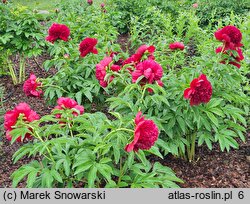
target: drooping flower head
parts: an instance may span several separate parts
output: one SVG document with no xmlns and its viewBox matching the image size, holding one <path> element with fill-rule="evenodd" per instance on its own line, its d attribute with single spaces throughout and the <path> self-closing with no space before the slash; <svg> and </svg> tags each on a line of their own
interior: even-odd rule
<svg viewBox="0 0 250 204">
<path fill-rule="evenodd" d="M 206 75 L 202 74 L 199 77 L 194 79 L 190 84 L 190 88 L 185 89 L 184 94 L 184 98 L 186 99 L 190 99 L 190 104 L 191 106 L 195 105 L 199 105 L 201 103 L 207 103 L 210 101 L 212 94 L 212 88 L 211 84 L 207 79 Z"/>
<path fill-rule="evenodd" d="M 66 25 L 62 24 L 53 23 L 51 27 L 49 28 L 48 33 L 49 34 L 46 38 L 46 40 L 52 43 L 53 43 L 57 40 L 60 39 L 64 41 L 68 41 L 69 36 L 70 34 L 70 30 Z"/>
<path fill-rule="evenodd" d="M 133 151 L 137 152 L 139 149 L 144 150 L 149 150 L 154 144 L 158 138 L 159 134 L 159 132 L 158 128 L 154 122 L 153 120 L 145 120 L 141 112 L 138 112 L 135 119 L 135 123 L 134 138 L 132 142 L 130 144 L 126 145 L 125 150 L 126 151 L 128 152 Z"/>
<path fill-rule="evenodd" d="M 140 82 L 141 85 L 150 84 L 152 84 L 156 82 L 161 86 L 164 84 L 161 81 L 161 79 L 163 75 L 163 70 L 160 64 L 159 64 L 153 60 L 145 60 L 137 65 L 135 70 L 132 73 L 132 82 L 135 83 L 136 83 L 137 79 L 143 76 L 142 80 Z M 151 92 L 150 89 L 149 91 Z"/>
<path fill-rule="evenodd" d="M 80 115 L 82 115 L 84 112 L 84 107 L 80 105 L 78 105 L 78 103 L 74 100 L 70 98 L 66 97 L 61 97 L 57 100 L 57 104 L 59 104 L 53 109 L 56 110 L 61 110 L 70 109 L 74 109 L 78 110 Z M 78 116 L 78 113 L 75 111 L 73 111 L 73 115 L 76 116 Z M 61 118 L 61 114 L 56 114 L 56 118 Z"/>
<path fill-rule="evenodd" d="M 98 40 L 94 38 L 90 38 L 89 37 L 85 38 L 80 44 L 79 47 L 80 55 L 81 57 L 85 57 L 86 55 L 90 53 L 97 54 L 98 54 L 98 50 L 95 47 L 98 41 Z"/>
<path fill-rule="evenodd" d="M 169 49 L 174 50 L 180 49 L 178 50 L 184 50 L 185 47 L 183 43 L 179 42 L 175 42 L 170 44 L 169 45 Z"/>
<path fill-rule="evenodd" d="M 25 122 L 31 122 L 35 120 L 39 120 L 40 117 L 39 116 L 35 111 L 31 110 L 30 106 L 26 103 L 21 103 L 17 105 L 13 110 L 7 111 L 4 117 L 4 127 L 6 131 L 6 136 L 7 140 L 11 141 L 12 139 L 12 137 L 9 132 L 13 130 L 13 126 L 15 126 L 20 116 L 23 115 L 23 117 L 22 117 Z M 28 132 L 23 139 L 21 138 L 23 137 L 19 136 L 16 141 L 19 142 L 23 142 L 21 141 L 32 139 L 31 135 Z"/>
<path fill-rule="evenodd" d="M 28 96 L 39 97 L 43 94 L 43 92 L 40 88 L 41 86 L 41 82 L 38 82 L 38 81 L 35 75 L 34 74 L 30 74 L 30 75 L 29 79 L 26 80 L 23 85 L 23 89 L 24 93 Z"/>
<path fill-rule="evenodd" d="M 218 40 L 223 42 L 226 49 L 231 48 L 229 49 L 234 49 L 236 47 L 240 47 L 244 44 L 241 44 L 242 37 L 242 33 L 241 32 L 238 28 L 234 26 L 229 25 L 222 28 L 223 29 L 218 29 L 214 34 L 215 38 Z"/>
</svg>

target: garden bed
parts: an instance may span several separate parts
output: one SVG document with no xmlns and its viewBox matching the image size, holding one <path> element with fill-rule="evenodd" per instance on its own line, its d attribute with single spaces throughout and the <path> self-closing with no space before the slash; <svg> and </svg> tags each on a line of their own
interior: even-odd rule
<svg viewBox="0 0 250 204">
<path fill-rule="evenodd" d="M 186 183 L 180 184 L 181 187 L 190 188 L 250 188 L 250 162 L 247 158 L 250 154 L 250 136 L 248 133 L 246 143 L 241 143 L 239 150 L 233 150 L 229 152 L 221 152 L 218 146 L 216 144 L 212 152 L 205 146 L 197 148 L 196 161 L 190 163 L 181 159 L 169 155 L 162 160 L 154 156 L 150 156 L 150 161 L 153 163 L 157 161 L 173 169 L 178 177 L 182 179 Z M 23 89 L 22 85 L 13 86 L 10 77 L 5 77 L 1 78 L 1 83 L 5 88 L 6 97 L 8 97 L 3 106 L 8 110 L 12 110 L 18 103 L 23 102 L 29 103 L 31 107 L 37 111 L 41 115 L 48 114 L 52 109 L 52 107 L 47 105 L 45 100 L 42 97 L 41 99 L 28 97 L 23 94 Z M 0 147 L 1 160 L 0 179 L 0 187 L 11 187 L 11 182 L 10 175 L 22 165 L 27 163 L 33 159 L 31 158 L 26 158 L 19 161 L 14 165 L 12 161 L 12 155 L 23 145 L 17 143 L 12 145 L 4 138 Z M 46 77 L 54 73 L 55 70 L 51 70 L 49 73 L 40 68 L 31 60 L 30 60 L 27 67 L 27 75 L 34 72 L 36 75 Z M 127 35 L 122 35 L 118 41 L 126 48 L 128 37 Z M 39 58 L 38 61 L 41 67 L 43 62 L 48 57 L 44 56 Z M 25 187 L 25 182 L 21 182 L 18 187 Z M 78 184 L 77 187 L 83 187 Z M 11 93 L 10 97 L 7 93 Z"/>
</svg>

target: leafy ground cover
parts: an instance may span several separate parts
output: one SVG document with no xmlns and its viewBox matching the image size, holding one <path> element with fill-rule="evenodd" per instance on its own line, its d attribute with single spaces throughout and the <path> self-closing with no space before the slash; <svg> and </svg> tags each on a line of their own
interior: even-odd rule
<svg viewBox="0 0 250 204">
<path fill-rule="evenodd" d="M 56 5 L 61 1 L 57 0 L 54 0 L 50 1 L 46 0 L 42 1 L 36 0 L 17 0 L 13 1 L 13 3 L 15 6 L 25 6 L 31 9 L 44 10 L 51 10 L 55 9 Z"/>
<path fill-rule="evenodd" d="M 0 6 L 1 12 L 0 48 L 5 54 L 0 56 L 1 68 L 1 84 L 4 89 L 1 110 L 5 115 L 2 119 L 5 130 L 1 146 L 1 186 L 54 187 L 236 187 L 249 187 L 249 103 L 249 63 L 250 15 L 246 4 L 234 1 L 230 14 L 227 10 L 218 12 L 216 7 L 223 6 L 225 2 L 213 2 L 207 5 L 205 1 L 198 2 L 186 1 L 134 1 L 132 6 L 128 1 L 75 1 L 68 2 L 61 1 L 57 9 L 44 18 L 35 11 L 23 8 L 18 9 L 10 3 L 3 2 Z M 202 10 L 205 5 L 210 7 L 215 15 L 211 18 Z M 239 4 L 241 9 L 235 9 Z"/>
</svg>

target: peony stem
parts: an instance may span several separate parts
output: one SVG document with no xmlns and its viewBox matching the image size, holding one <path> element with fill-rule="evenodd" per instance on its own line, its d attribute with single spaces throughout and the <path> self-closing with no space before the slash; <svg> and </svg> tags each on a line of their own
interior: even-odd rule
<svg viewBox="0 0 250 204">
<path fill-rule="evenodd" d="M 134 130 L 129 129 L 125 128 L 119 128 L 117 129 L 112 131 L 105 136 L 104 140 L 106 140 L 108 137 L 109 136 L 116 132 L 121 131 L 133 132 L 134 134 Z"/>
<path fill-rule="evenodd" d="M 5 60 L 7 61 L 8 66 L 11 77 L 14 85 L 18 84 L 18 82 L 15 71 L 14 70 L 12 64 L 9 59 Z"/>
<path fill-rule="evenodd" d="M 48 84 L 46 85 L 41 86 L 44 87 L 54 87 L 59 89 L 67 93 L 69 93 L 69 92 L 59 86 L 57 86 L 52 84 Z"/>
<path fill-rule="evenodd" d="M 45 142 L 40 136 L 37 132 L 37 131 L 34 130 L 34 127 L 33 127 L 28 124 L 24 124 L 26 125 L 34 131 L 34 136 L 42 142 L 45 146 L 48 153 L 50 157 L 50 159 L 54 164 L 55 162 L 55 161 L 51 153 L 51 152 L 45 143 Z M 49 159 L 45 154 L 44 156 Z"/>
</svg>

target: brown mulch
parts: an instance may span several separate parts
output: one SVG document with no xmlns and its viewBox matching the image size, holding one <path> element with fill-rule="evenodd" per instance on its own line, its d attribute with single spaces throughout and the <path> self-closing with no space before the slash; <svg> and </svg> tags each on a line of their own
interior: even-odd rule
<svg viewBox="0 0 250 204">
<path fill-rule="evenodd" d="M 176 174 L 179 178 L 183 179 L 185 183 L 179 185 L 185 188 L 202 187 L 207 188 L 212 187 L 223 188 L 227 187 L 246 188 L 250 188 L 250 161 L 246 159 L 246 155 L 250 156 L 250 135 L 247 133 L 247 140 L 245 144 L 241 143 L 239 150 L 233 150 L 229 152 L 221 152 L 217 144 L 215 145 L 213 150 L 209 151 L 206 146 L 199 147 L 196 151 L 196 155 L 197 161 L 190 163 L 181 159 L 176 158 L 170 155 L 166 156 L 163 161 L 155 157 L 149 157 L 152 162 L 158 161 L 167 166 L 173 169 Z M 6 101 L 4 102 L 4 106 L 7 111 L 15 107 L 19 102 L 25 102 L 29 104 L 33 110 L 42 116 L 50 112 L 52 107 L 48 106 L 43 98 L 39 99 L 36 98 L 26 97 L 22 90 L 22 84 L 13 87 L 10 77 L 5 76 L 0 78 L 0 84 L 4 85 Z M 32 159 L 25 158 L 19 161 L 14 165 L 12 161 L 12 156 L 22 144 L 15 143 L 11 146 L 10 142 L 3 138 L 0 144 L 0 187 L 11 187 L 11 182 L 10 175 L 23 164 L 28 163 Z M 31 72 L 42 78 L 47 77 L 55 73 L 55 70 L 51 70 L 50 72 L 46 72 L 37 66 L 37 65 L 33 60 L 29 60 L 26 72 L 27 78 Z M 117 40 L 121 45 L 123 50 L 126 51 L 128 44 L 128 35 L 123 35 Z M 43 56 L 37 59 L 40 66 L 44 60 L 48 58 L 47 56 Z M 26 183 L 20 183 L 19 187 L 24 187 Z"/>
<path fill-rule="evenodd" d="M 219 146 L 216 144 L 211 152 L 206 146 L 202 146 L 197 149 L 196 156 L 196 161 L 190 162 L 177 158 L 171 155 L 166 156 L 163 160 L 153 157 L 150 159 L 152 163 L 158 161 L 163 164 L 173 169 L 178 177 L 182 179 L 184 183 L 179 185 L 184 188 L 250 188 L 250 160 L 247 159 L 247 156 L 250 156 L 250 134 L 248 134 L 246 143 L 241 143 L 239 150 L 233 150 L 233 149 L 229 152 L 221 152 Z"/>
</svg>

